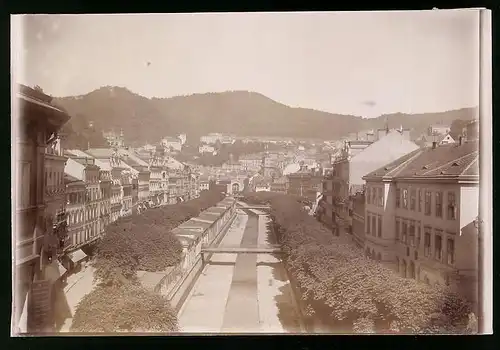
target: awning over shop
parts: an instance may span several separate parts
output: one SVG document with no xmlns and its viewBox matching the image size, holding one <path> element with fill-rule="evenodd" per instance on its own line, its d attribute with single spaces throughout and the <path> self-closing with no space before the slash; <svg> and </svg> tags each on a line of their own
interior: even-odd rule
<svg viewBox="0 0 500 350">
<path fill-rule="evenodd" d="M 78 263 L 87 257 L 87 255 L 80 249 L 78 249 L 78 250 L 70 254 L 70 257 L 73 263 L 76 264 Z"/>
</svg>

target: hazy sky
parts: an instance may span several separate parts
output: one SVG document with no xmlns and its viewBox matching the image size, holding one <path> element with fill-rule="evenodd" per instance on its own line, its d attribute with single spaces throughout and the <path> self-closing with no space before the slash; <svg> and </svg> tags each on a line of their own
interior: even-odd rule
<svg viewBox="0 0 500 350">
<path fill-rule="evenodd" d="M 18 50 L 17 62 L 24 61 L 24 69 L 17 80 L 28 85 L 38 85 L 54 96 L 81 95 L 105 85 L 123 86 L 146 97 L 167 97 L 186 94 L 235 90 L 255 91 L 291 106 L 312 108 L 337 113 L 352 114 L 370 117 L 392 112 L 418 113 L 441 111 L 478 105 L 478 89 L 479 16 L 477 11 L 467 10 L 448 11 L 402 12 L 286 13 L 178 14 L 154 15 L 50 15 L 25 17 L 22 34 L 24 50 Z"/>
</svg>

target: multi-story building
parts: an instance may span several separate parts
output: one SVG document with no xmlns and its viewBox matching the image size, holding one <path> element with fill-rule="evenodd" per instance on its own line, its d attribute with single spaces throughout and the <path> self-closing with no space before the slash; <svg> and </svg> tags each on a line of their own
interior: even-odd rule
<svg viewBox="0 0 500 350">
<path fill-rule="evenodd" d="M 182 140 L 177 137 L 166 137 L 161 140 L 161 144 L 168 150 L 176 151 L 178 152 L 182 150 Z"/>
<path fill-rule="evenodd" d="M 114 132 L 113 130 L 109 132 L 103 132 L 103 136 L 106 140 L 110 148 L 123 148 L 124 146 L 124 137 L 123 130 L 121 130 L 119 134 Z"/>
<path fill-rule="evenodd" d="M 64 175 L 64 169 L 67 158 L 64 156 L 59 136 L 55 135 L 51 140 L 52 141 L 45 151 L 44 168 L 44 179 L 45 183 L 44 202 L 46 206 L 45 211 L 46 220 L 48 220 L 47 225 L 52 231 L 49 253 L 52 257 L 59 255 L 63 252 L 65 242 L 67 238 L 66 215 L 66 205 Z"/>
<path fill-rule="evenodd" d="M 284 194 L 288 193 L 288 178 L 285 176 L 283 176 L 279 178 L 274 180 L 271 184 L 270 187 L 271 192 L 281 193 Z"/>
<path fill-rule="evenodd" d="M 160 154 L 162 150 L 157 147 L 157 151 L 148 156 L 148 168 L 150 172 L 149 192 L 150 196 L 150 206 L 155 207 L 161 205 L 165 202 L 165 193 L 166 191 L 168 196 L 168 184 L 166 188 L 164 187 L 166 186 L 165 181 L 167 180 L 166 176 L 166 172 L 164 170 L 164 162 L 163 158 Z M 166 203 L 168 203 L 168 197 L 167 199 Z"/>
<path fill-rule="evenodd" d="M 132 191 L 132 172 L 131 167 L 126 164 L 122 159 L 124 156 L 122 149 L 116 148 L 93 148 L 81 153 L 83 153 L 95 160 L 95 163 L 102 169 L 110 171 L 112 182 L 112 196 L 113 192 L 117 195 L 117 186 L 120 185 L 120 193 L 121 205 L 120 209 L 116 204 L 112 206 L 112 217 L 115 216 L 119 208 L 119 217 L 122 217 L 131 215 L 134 205 Z M 113 208 L 115 212 L 113 216 Z"/>
<path fill-rule="evenodd" d="M 414 151 L 366 175 L 366 231 L 365 249 L 367 255 L 393 266 L 402 276 L 416 279 L 431 284 L 448 284 L 475 302 L 477 290 L 478 237 L 474 222 L 478 215 L 479 187 L 478 142 L 458 142 L 457 144 L 437 145 Z"/>
<path fill-rule="evenodd" d="M 15 235 L 15 266 L 13 279 L 15 293 L 13 319 L 13 328 L 20 332 L 30 332 L 50 330 L 52 323 L 50 293 L 54 283 L 46 277 L 49 266 L 57 263 L 51 242 L 59 243 L 65 234 L 61 216 L 54 221 L 62 224 L 58 227 L 46 227 L 50 220 L 46 220 L 46 214 L 53 218 L 52 210 L 46 211 L 45 197 L 46 193 L 46 184 L 50 184 L 53 191 L 58 194 L 64 185 L 63 176 L 59 175 L 62 158 L 58 158 L 47 169 L 44 162 L 53 155 L 46 155 L 47 148 L 52 142 L 57 140 L 57 131 L 71 118 L 68 114 L 51 104 L 51 97 L 21 84 L 13 95 L 13 123 L 17 140 L 12 150 L 16 164 L 12 179 L 16 194 L 13 198 L 13 205 L 16 214 L 13 223 L 13 231 Z M 52 172 L 51 181 L 45 182 L 44 175 L 46 170 Z M 53 236 L 58 233 L 62 236 Z M 56 180 L 60 176 L 60 181 Z"/>
<path fill-rule="evenodd" d="M 434 135 L 445 135 L 450 132 L 450 125 L 440 124 L 436 124 L 438 125 L 430 125 L 428 128 L 427 132 L 429 136 Z"/>
<path fill-rule="evenodd" d="M 100 212 L 100 219 L 99 232 L 104 233 L 105 229 L 111 222 L 111 207 L 112 185 L 111 173 L 109 170 L 100 168 L 99 171 L 99 179 L 100 201 L 100 206 L 99 204 Z"/>
<path fill-rule="evenodd" d="M 215 152 L 215 148 L 213 146 L 204 144 L 202 145 L 200 145 L 198 150 L 200 154 L 209 153 L 209 154 L 213 154 Z"/>
<path fill-rule="evenodd" d="M 390 131 L 386 128 L 386 135 L 374 142 L 368 141 L 350 141 L 346 142 L 345 147 L 334 161 L 332 165 L 332 170 L 329 174 L 325 176 L 323 188 L 325 200 L 320 203 L 324 208 L 323 222 L 332 228 L 334 235 L 352 234 L 352 207 L 351 196 L 363 191 L 365 183 L 362 177 L 366 174 L 383 165 L 419 148 L 416 144 L 406 139 L 406 136 L 398 131 Z"/>
<path fill-rule="evenodd" d="M 95 163 L 95 159 L 88 157 L 80 157 L 72 155 L 74 152 L 69 153 L 70 158 L 66 161 L 65 174 L 75 179 L 84 183 L 85 187 L 85 192 L 83 200 L 83 213 L 83 227 L 80 229 L 80 224 L 82 220 L 78 220 L 73 217 L 78 228 L 79 235 L 71 238 L 79 246 L 87 245 L 97 240 L 102 236 L 101 221 L 100 215 L 101 211 L 101 200 L 102 202 L 100 183 L 100 169 Z M 76 184 L 72 186 L 76 193 L 69 196 L 73 208 L 72 213 L 77 209 L 74 208 L 80 208 L 81 203 L 81 199 L 78 199 L 78 192 L 81 187 Z"/>
<path fill-rule="evenodd" d="M 200 187 L 200 181 L 199 179 L 200 177 L 198 172 L 192 170 L 191 174 L 190 175 L 190 199 L 193 199 L 199 197 Z"/>
<path fill-rule="evenodd" d="M 241 169 L 245 171 L 256 172 L 260 171 L 262 167 L 262 156 L 258 154 L 251 154 L 247 155 L 243 155 L 239 157 L 239 162 L 241 165 Z"/>
<path fill-rule="evenodd" d="M 322 191 L 323 176 L 322 172 L 316 169 L 309 169 L 301 162 L 299 171 L 287 175 L 288 181 L 288 194 L 304 197 L 308 199 L 311 203 L 315 201 L 317 197 L 318 193 Z"/>
<path fill-rule="evenodd" d="M 68 174 L 65 174 L 66 194 L 67 202 L 66 206 L 67 210 L 68 230 L 68 239 L 65 246 L 65 251 L 73 251 L 78 249 L 85 244 L 85 203 L 86 189 L 85 182 Z"/>
<path fill-rule="evenodd" d="M 359 192 L 352 197 L 352 227 L 353 239 L 356 244 L 360 247 L 364 247 L 365 243 L 365 192 Z"/>
<path fill-rule="evenodd" d="M 475 120 L 470 121 L 465 127 L 463 131 L 464 136 L 467 141 L 474 141 L 478 140 L 479 136 L 479 120 L 475 119 Z"/>
</svg>

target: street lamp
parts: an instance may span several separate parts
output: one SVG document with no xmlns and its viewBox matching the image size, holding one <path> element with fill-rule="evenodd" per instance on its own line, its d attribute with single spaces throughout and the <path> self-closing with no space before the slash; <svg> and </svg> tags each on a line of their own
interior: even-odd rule
<svg viewBox="0 0 500 350">
<path fill-rule="evenodd" d="M 482 225 L 482 221 L 478 215 L 473 222 L 478 234 L 478 304 L 477 312 L 478 326 L 478 331 L 480 335 L 484 329 L 483 318 L 483 297 L 482 293 L 483 287 L 483 248 Z"/>
</svg>

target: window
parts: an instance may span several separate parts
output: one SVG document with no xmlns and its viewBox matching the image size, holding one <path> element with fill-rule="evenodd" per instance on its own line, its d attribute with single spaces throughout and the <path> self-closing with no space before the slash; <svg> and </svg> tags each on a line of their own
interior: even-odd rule
<svg viewBox="0 0 500 350">
<path fill-rule="evenodd" d="M 380 216 L 378 216 L 378 237 L 380 238 L 382 235 L 382 217 Z"/>
<path fill-rule="evenodd" d="M 402 265 L 402 277 L 406 278 L 406 274 L 407 266 L 406 262 L 403 258 Z"/>
<path fill-rule="evenodd" d="M 447 241 L 447 262 L 449 265 L 453 265 L 454 263 L 455 254 L 454 245 L 454 239 L 450 238 L 448 238 Z"/>
<path fill-rule="evenodd" d="M 408 222 L 404 221 L 402 223 L 402 242 L 406 244 L 407 242 L 407 223 Z"/>
<path fill-rule="evenodd" d="M 370 226 L 371 222 L 371 218 L 369 213 L 367 213 L 366 227 L 366 231 L 369 236 L 371 233 L 371 228 Z"/>
<path fill-rule="evenodd" d="M 429 227 L 425 227 L 424 240 L 424 256 L 428 257 L 430 253 L 431 243 L 431 230 Z"/>
<path fill-rule="evenodd" d="M 373 236 L 376 236 L 376 228 L 377 230 L 376 221 L 376 216 L 374 215 L 372 215 L 372 232 Z"/>
<path fill-rule="evenodd" d="M 410 193 L 410 210 L 416 210 L 416 190 L 414 189 L 412 189 Z"/>
<path fill-rule="evenodd" d="M 403 207 L 404 209 L 408 209 L 408 191 L 407 189 L 403 189 Z"/>
<path fill-rule="evenodd" d="M 383 196 L 383 190 L 382 188 L 378 188 L 378 202 L 379 200 L 378 204 L 379 206 L 383 206 L 383 201 L 384 203 Z"/>
<path fill-rule="evenodd" d="M 400 208 L 400 203 L 401 191 L 400 189 L 396 189 L 396 208 Z"/>
<path fill-rule="evenodd" d="M 381 255 L 380 251 L 377 255 L 377 261 L 380 262 L 381 260 Z"/>
<path fill-rule="evenodd" d="M 410 221 L 409 230 L 409 243 L 413 248 L 415 245 L 415 223 L 414 221 Z"/>
<path fill-rule="evenodd" d="M 422 210 L 422 191 L 419 189 L 417 194 L 418 196 L 417 200 L 418 202 L 418 211 L 421 212 Z"/>
<path fill-rule="evenodd" d="M 435 235 L 435 250 L 434 248 L 435 253 L 434 256 L 436 260 L 441 261 L 442 257 L 442 238 L 441 233 L 443 233 L 439 230 L 435 230 L 436 234 Z"/>
<path fill-rule="evenodd" d="M 443 208 L 442 204 L 443 200 L 443 193 L 438 191 L 435 195 L 435 208 L 436 206 L 435 211 L 436 209 L 435 215 L 438 217 L 442 217 L 443 215 Z"/>
<path fill-rule="evenodd" d="M 372 191 L 372 201 L 371 199 L 372 204 L 377 205 L 377 188 L 373 188 Z"/>
<path fill-rule="evenodd" d="M 21 190 L 20 207 L 23 208 L 29 207 L 31 203 L 31 164 L 26 162 L 21 164 L 21 182 L 20 184 Z"/>
<path fill-rule="evenodd" d="M 416 238 L 416 246 L 417 248 L 420 247 L 421 237 L 421 228 L 419 222 L 416 227 L 417 231 Z"/>
<path fill-rule="evenodd" d="M 400 273 L 398 272 L 400 272 L 399 259 L 400 258 L 396 257 L 396 272 Z"/>
<path fill-rule="evenodd" d="M 399 219 L 396 219 L 395 225 L 396 223 L 395 232 L 395 238 L 397 242 L 399 240 L 400 232 L 400 223 Z"/>
<path fill-rule="evenodd" d="M 456 218 L 456 212 L 455 193 L 453 192 L 448 192 L 448 200 L 447 215 L 447 219 L 450 220 L 455 220 Z"/>
<path fill-rule="evenodd" d="M 431 195 L 432 197 L 431 191 L 425 191 L 425 210 L 424 214 L 428 216 L 431 215 Z"/>
</svg>

